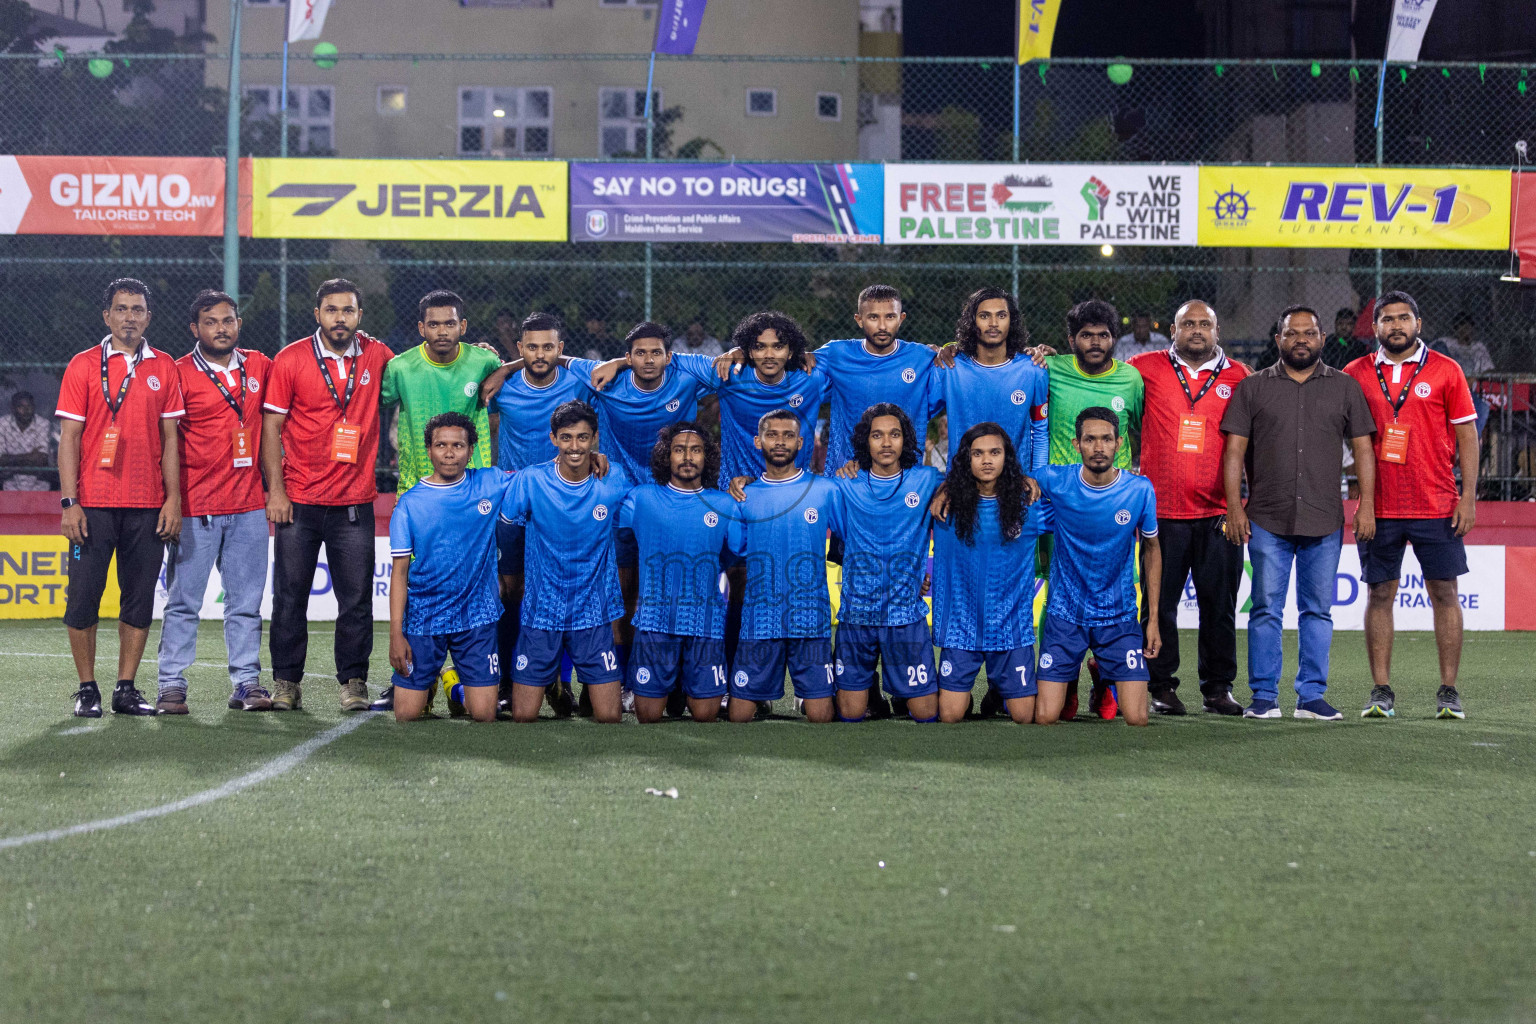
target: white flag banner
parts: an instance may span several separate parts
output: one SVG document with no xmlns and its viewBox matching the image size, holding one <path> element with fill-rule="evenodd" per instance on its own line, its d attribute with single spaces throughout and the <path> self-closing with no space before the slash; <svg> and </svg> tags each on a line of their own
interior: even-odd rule
<svg viewBox="0 0 1536 1024">
<path fill-rule="evenodd" d="M 1394 0 L 1386 56 L 1386 61 L 1414 62 L 1418 60 L 1426 28 L 1433 14 L 1437 0 Z M 306 0 L 295 0 L 301 4 Z"/>
<path fill-rule="evenodd" d="M 289 0 L 288 37 L 290 41 L 299 41 L 320 38 L 332 0 Z"/>
</svg>

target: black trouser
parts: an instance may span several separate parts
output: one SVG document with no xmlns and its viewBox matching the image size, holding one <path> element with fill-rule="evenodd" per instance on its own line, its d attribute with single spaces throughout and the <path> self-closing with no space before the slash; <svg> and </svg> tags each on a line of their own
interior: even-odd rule
<svg viewBox="0 0 1536 1024">
<path fill-rule="evenodd" d="M 273 579 L 274 595 L 269 639 L 274 678 L 296 682 L 303 678 L 307 652 L 308 632 L 307 609 L 322 543 L 326 546 L 330 583 L 339 608 L 333 643 L 337 680 L 366 679 L 373 645 L 372 594 L 374 563 L 374 521 L 372 505 L 322 506 L 293 503 L 293 522 L 279 525 L 275 529 Z"/>
<path fill-rule="evenodd" d="M 88 531 L 83 544 L 70 547 L 64 624 L 71 629 L 87 629 L 97 624 L 100 604 L 107 583 L 109 566 L 115 553 L 120 596 L 119 621 L 135 629 L 146 629 L 151 625 L 156 584 L 163 564 L 164 544 L 156 532 L 160 508 L 126 508 L 82 507 Z"/>
<path fill-rule="evenodd" d="M 1178 605 L 1185 599 L 1185 581 L 1191 575 L 1199 612 L 1197 669 L 1201 688 L 1206 693 L 1231 686 L 1237 674 L 1235 617 L 1237 593 L 1243 570 L 1243 548 L 1227 541 L 1220 530 L 1221 516 L 1197 519 L 1158 519 L 1158 537 L 1162 558 L 1159 622 L 1162 644 L 1160 656 L 1147 660 L 1150 677 L 1149 690 L 1177 690 L 1180 658 L 1177 622 Z"/>
</svg>

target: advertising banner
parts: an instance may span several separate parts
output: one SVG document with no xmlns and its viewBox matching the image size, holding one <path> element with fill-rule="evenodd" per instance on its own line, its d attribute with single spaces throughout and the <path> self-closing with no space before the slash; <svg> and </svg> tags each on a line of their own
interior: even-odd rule
<svg viewBox="0 0 1536 1024">
<path fill-rule="evenodd" d="M 1519 275 L 1522 279 L 1536 279 L 1536 171 L 1511 174 L 1511 200 L 1512 204 L 1510 249 L 1518 255 Z"/>
<path fill-rule="evenodd" d="M 255 237 L 564 242 L 567 238 L 567 164 L 561 161 L 276 159 L 254 159 L 253 224 Z"/>
<path fill-rule="evenodd" d="M 52 535 L 28 534 L 0 536 L 0 619 L 29 619 L 60 618 L 64 615 L 68 574 L 70 541 L 56 533 Z M 120 598 L 115 563 L 109 569 L 100 609 L 101 617 L 114 617 L 118 614 Z"/>
<path fill-rule="evenodd" d="M 215 236 L 223 233 L 224 160 L 218 158 L 69 156 L 0 156 L 0 234 Z M 243 211 L 241 231 L 249 233 L 249 212 Z M 242 161 L 242 181 L 249 182 L 249 161 Z"/>
<path fill-rule="evenodd" d="M 570 238 L 574 241 L 639 241 L 880 243 L 881 234 L 883 166 L 878 164 L 710 164 L 572 163 Z"/>
<path fill-rule="evenodd" d="M 1193 165 L 1029 164 L 888 164 L 885 168 L 885 244 L 923 244 L 1134 245 L 1195 246 L 1197 170 Z"/>
<path fill-rule="evenodd" d="M 1203 167 L 1199 173 L 1199 244 L 1203 246 L 1446 249 L 1506 249 L 1510 230 L 1510 172 L 1435 168 L 1282 167 Z"/>
</svg>

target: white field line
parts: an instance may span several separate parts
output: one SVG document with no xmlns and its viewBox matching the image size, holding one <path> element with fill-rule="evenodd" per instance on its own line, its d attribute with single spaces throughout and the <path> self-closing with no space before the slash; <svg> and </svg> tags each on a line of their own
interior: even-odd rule
<svg viewBox="0 0 1536 1024">
<path fill-rule="evenodd" d="M 0 651 L 0 658 L 7 657 L 32 657 L 72 659 L 72 655 L 59 653 L 45 652 L 26 652 Z M 202 661 L 194 661 L 191 666 L 221 669 L 227 669 L 227 665 Z M 335 679 L 334 675 L 306 672 L 303 677 L 310 678 Z M 141 664 L 158 664 L 158 658 L 147 657 L 141 658 Z M 115 652 L 98 651 L 99 655 L 104 658 L 111 657 L 115 658 Z"/>
<path fill-rule="evenodd" d="M 355 730 L 376 716 L 379 712 L 364 712 L 343 722 L 304 742 L 252 771 L 218 786 L 176 801 L 118 816 L 55 829 L 0 839 L 0 850 L 54 841 L 76 835 L 104 831 L 175 813 L 220 800 L 291 771 L 309 758 L 316 751 Z"/>
</svg>

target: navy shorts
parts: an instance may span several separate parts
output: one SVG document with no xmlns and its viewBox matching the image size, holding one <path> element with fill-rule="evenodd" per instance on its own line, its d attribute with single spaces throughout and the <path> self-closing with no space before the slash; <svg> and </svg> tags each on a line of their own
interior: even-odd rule
<svg viewBox="0 0 1536 1024">
<path fill-rule="evenodd" d="M 543 687 L 555 682 L 560 666 L 562 653 L 568 654 L 583 685 L 597 685 L 621 681 L 621 676 L 611 625 L 603 625 L 571 631 L 552 631 L 524 625 L 519 634 L 512 681 L 516 684 Z"/>
<path fill-rule="evenodd" d="M 927 622 L 920 620 L 906 625 L 879 627 L 873 626 L 839 625 L 834 644 L 834 672 L 838 690 L 866 691 L 874 685 L 877 661 L 881 667 L 880 679 L 884 692 L 894 697 L 907 698 L 932 695 L 938 688 L 934 673 L 932 634 Z"/>
<path fill-rule="evenodd" d="M 666 697 L 680 685 L 687 697 L 694 699 L 720 698 L 727 692 L 727 675 L 724 641 L 719 639 L 637 630 L 629 658 L 629 689 L 638 696 L 657 698 Z"/>
<path fill-rule="evenodd" d="M 830 698 L 834 695 L 832 644 L 830 637 L 756 640 L 741 639 L 738 644 L 729 694 L 734 698 L 757 701 L 776 701 L 785 695 L 784 677 L 787 669 L 791 679 L 795 696 L 804 700 Z"/>
<path fill-rule="evenodd" d="M 499 685 L 500 669 L 497 648 L 497 625 L 493 622 L 450 634 L 428 635 L 405 634 L 412 653 L 411 673 L 407 676 L 392 674 L 392 685 L 405 689 L 420 691 L 428 690 L 441 671 L 446 657 L 450 655 L 461 682 L 467 687 Z"/>
<path fill-rule="evenodd" d="M 1034 696 L 1037 690 L 1034 647 L 1032 645 L 999 652 L 977 652 L 948 648 L 940 651 L 938 687 L 953 692 L 972 692 L 978 672 L 984 665 L 989 688 L 995 690 L 1006 700 Z"/>
<path fill-rule="evenodd" d="M 497 530 L 497 573 L 502 576 L 521 576 L 524 571 L 524 551 L 526 527 L 523 523 L 508 527 L 503 523 Z M 510 534 L 509 538 L 504 542 L 501 536 L 504 531 Z"/>
<path fill-rule="evenodd" d="M 1140 623 L 1133 619 L 1107 625 L 1089 627 L 1055 619 L 1047 614 L 1041 630 L 1038 676 L 1041 681 L 1067 683 L 1077 681 L 1082 660 L 1091 648 L 1097 659 L 1103 682 L 1148 681 L 1149 675 L 1143 650 L 1144 639 Z"/>
<path fill-rule="evenodd" d="M 1468 572 L 1463 539 L 1455 535 L 1451 517 L 1440 519 L 1376 519 L 1376 536 L 1370 541 L 1357 541 L 1363 581 L 1371 585 L 1400 579 L 1405 547 L 1411 543 L 1426 580 L 1452 580 Z"/>
</svg>

